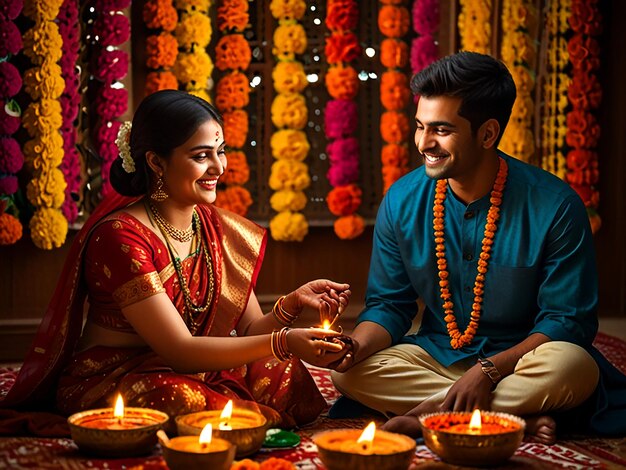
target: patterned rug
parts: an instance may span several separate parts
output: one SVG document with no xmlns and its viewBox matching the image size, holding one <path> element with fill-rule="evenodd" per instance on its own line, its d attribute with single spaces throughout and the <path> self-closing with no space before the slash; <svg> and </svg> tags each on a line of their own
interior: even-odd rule
<svg viewBox="0 0 626 470">
<path fill-rule="evenodd" d="M 167 469 L 158 446 L 152 455 L 140 458 L 114 459 L 96 459 L 83 456 L 71 439 L 14 437 L 0 438 L 0 469 L 77 469 L 138 470 Z M 524 442 L 509 461 L 498 469 L 570 469 L 574 470 L 597 469 L 626 469 L 626 438 L 603 439 L 587 437 L 578 439 L 560 440 L 553 446 Z M 297 448 L 276 450 L 262 449 L 253 459 L 260 462 L 271 457 L 279 457 L 294 463 L 298 470 L 320 470 L 325 468 L 319 458 L 312 437 L 318 432 L 329 429 L 348 428 L 362 429 L 373 418 L 347 419 L 331 419 L 324 413 L 316 422 L 297 431 L 301 438 L 301 443 Z M 626 373 L 626 342 L 601 333 L 596 338 L 595 344 L 614 365 Z M 414 461 L 418 469 L 449 469 L 464 468 L 444 464 L 419 440 Z M 330 406 L 339 396 L 330 379 L 328 371 L 311 367 L 312 375 Z M 15 370 L 0 370 L 0 388 L 14 377 Z M 381 420 L 374 418 L 380 424 Z"/>
</svg>

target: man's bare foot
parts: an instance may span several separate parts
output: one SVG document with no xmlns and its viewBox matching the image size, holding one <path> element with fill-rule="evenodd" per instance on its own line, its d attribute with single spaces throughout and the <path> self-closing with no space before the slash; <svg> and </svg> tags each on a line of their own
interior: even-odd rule
<svg viewBox="0 0 626 470">
<path fill-rule="evenodd" d="M 418 418 L 410 415 L 401 415 L 389 419 L 381 428 L 386 431 L 404 434 L 410 437 L 415 438 L 421 437 L 422 433 Z"/>
<path fill-rule="evenodd" d="M 547 445 L 553 445 L 556 441 L 556 422 L 552 417 L 545 415 L 535 416 L 529 418 L 525 418 L 526 424 L 525 435 L 526 433 L 526 441 L 535 442 Z"/>
</svg>

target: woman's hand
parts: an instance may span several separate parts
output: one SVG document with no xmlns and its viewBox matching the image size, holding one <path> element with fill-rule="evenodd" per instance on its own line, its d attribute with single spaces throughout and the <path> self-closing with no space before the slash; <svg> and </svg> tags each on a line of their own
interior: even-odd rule
<svg viewBox="0 0 626 470">
<path fill-rule="evenodd" d="M 290 353 L 308 363 L 320 367 L 329 368 L 330 365 L 342 359 L 349 350 L 346 344 L 339 339 L 340 333 L 333 331 L 329 331 L 317 328 L 297 328 L 291 329 L 287 332 L 287 346 Z"/>
<path fill-rule="evenodd" d="M 308 282 L 286 296 L 282 303 L 282 308 L 286 311 L 296 316 L 300 314 L 304 308 L 312 308 L 319 312 L 321 321 L 327 320 L 331 322 L 343 312 L 348 304 L 351 293 L 349 284 L 343 284 L 325 279 L 320 279 Z"/>
</svg>

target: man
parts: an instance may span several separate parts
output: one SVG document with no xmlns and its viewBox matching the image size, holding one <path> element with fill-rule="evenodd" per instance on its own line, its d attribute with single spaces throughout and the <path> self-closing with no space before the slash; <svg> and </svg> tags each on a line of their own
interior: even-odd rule
<svg viewBox="0 0 626 470">
<path fill-rule="evenodd" d="M 353 351 L 344 358 L 332 375 L 335 386 L 346 396 L 391 417 L 384 428 L 415 436 L 420 434 L 417 415 L 440 410 L 490 409 L 523 416 L 527 421 L 527 432 L 540 442 L 550 444 L 556 440 L 555 413 L 579 407 L 595 392 L 600 373 L 592 343 L 597 331 L 597 277 L 591 233 L 585 208 L 577 194 L 565 183 L 549 173 L 497 151 L 516 96 L 514 81 L 504 64 L 488 56 L 468 51 L 444 57 L 412 78 L 412 91 L 420 97 L 417 106 L 415 144 L 425 163 L 395 183 L 384 197 L 377 216 L 365 306 L 353 334 Z M 419 333 L 405 336 L 416 314 L 418 297 L 425 304 Z"/>
</svg>

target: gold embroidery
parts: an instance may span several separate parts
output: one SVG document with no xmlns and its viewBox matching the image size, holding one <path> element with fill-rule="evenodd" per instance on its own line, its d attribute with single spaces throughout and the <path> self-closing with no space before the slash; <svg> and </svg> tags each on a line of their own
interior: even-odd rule
<svg viewBox="0 0 626 470">
<path fill-rule="evenodd" d="M 139 261 L 135 259 L 131 259 L 131 262 L 130 271 L 134 273 L 138 273 L 140 270 L 142 266 L 142 263 Z"/>
<path fill-rule="evenodd" d="M 166 292 L 157 273 L 153 271 L 137 277 L 125 283 L 113 292 L 113 298 L 119 305 L 122 308 L 159 293 Z"/>
<path fill-rule="evenodd" d="M 256 380 L 253 386 L 253 390 L 254 396 L 258 396 L 262 394 L 267 388 L 270 385 L 271 381 L 269 377 L 263 377 L 257 380 Z"/>
<path fill-rule="evenodd" d="M 103 271 L 104 273 L 109 280 L 111 277 L 111 272 L 109 268 L 105 265 L 104 264 Z"/>
<path fill-rule="evenodd" d="M 112 224 L 112 228 L 115 229 L 121 229 L 122 227 L 122 223 L 119 221 L 115 220 Z"/>
<path fill-rule="evenodd" d="M 130 246 L 126 244 L 121 244 L 120 248 L 122 252 L 127 253 L 129 253 L 130 249 Z"/>
</svg>

